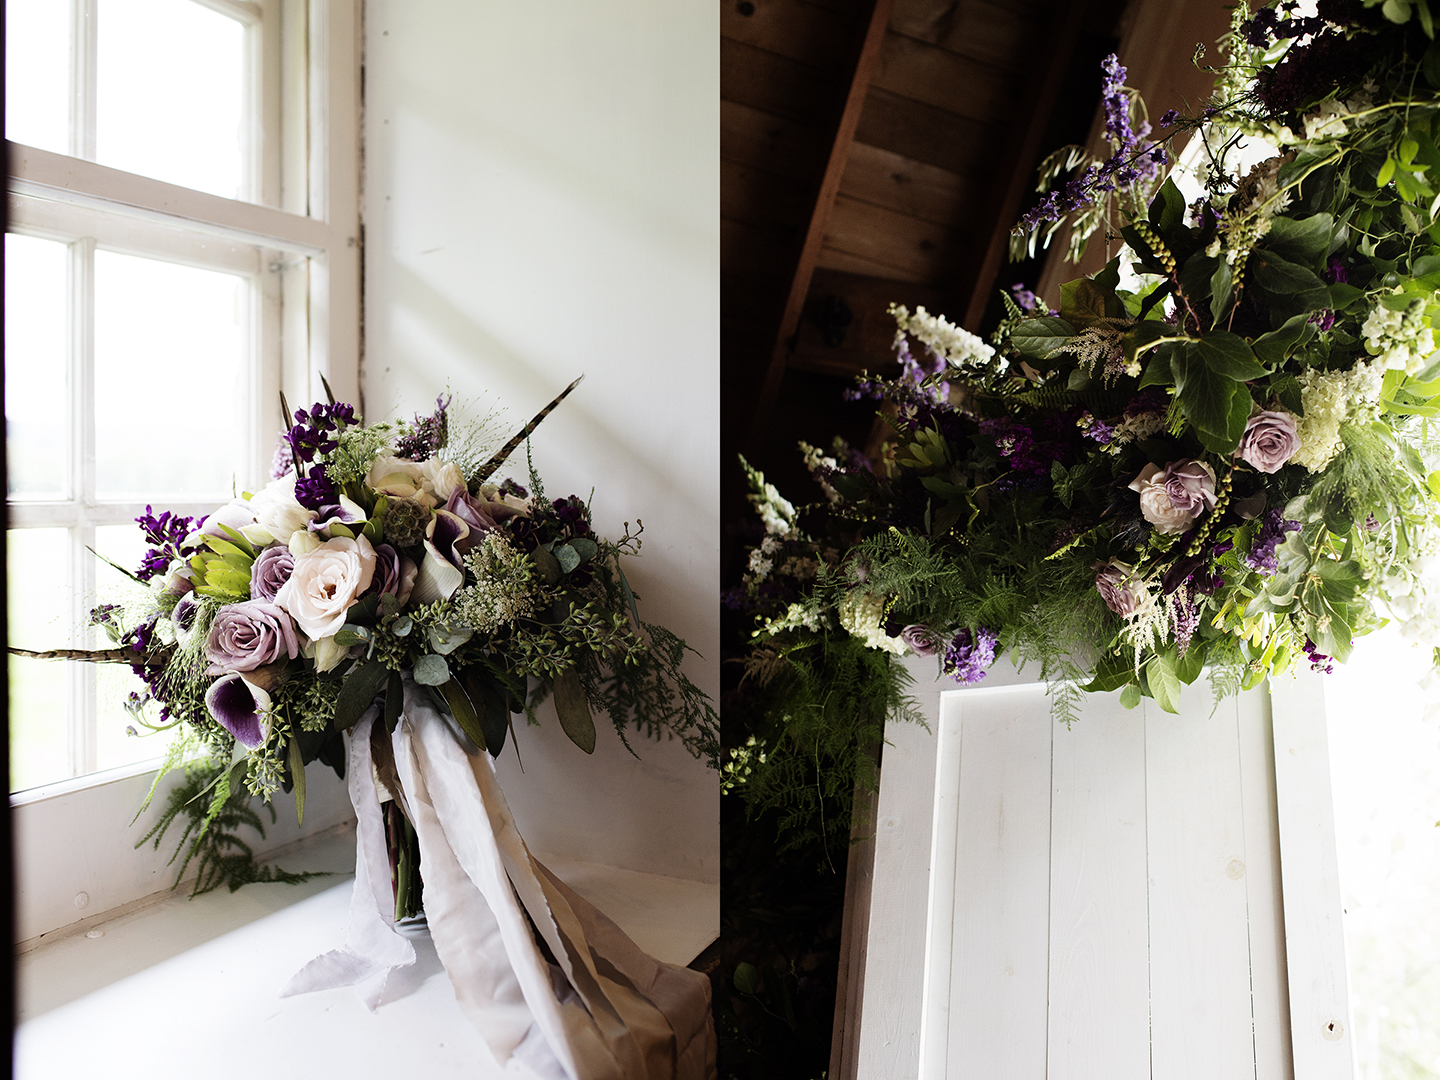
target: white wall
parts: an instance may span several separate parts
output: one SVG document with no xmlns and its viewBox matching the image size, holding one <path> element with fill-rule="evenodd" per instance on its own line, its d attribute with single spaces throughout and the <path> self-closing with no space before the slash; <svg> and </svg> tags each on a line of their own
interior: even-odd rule
<svg viewBox="0 0 1440 1080">
<path fill-rule="evenodd" d="M 704 655 L 686 670 L 712 696 L 718 692 L 718 15 L 712 6 L 681 0 L 368 0 L 366 18 L 364 408 L 370 420 L 424 410 L 447 385 L 459 400 L 502 406 L 516 429 L 579 373 L 586 381 L 537 431 L 533 454 L 551 496 L 591 493 L 597 530 L 617 537 L 625 520 L 644 519 L 645 548 L 626 570 L 641 598 L 642 618 L 667 624 Z M 520 731 L 524 775 L 509 748 L 500 759 L 502 782 L 526 837 L 541 854 L 588 857 L 638 869 L 718 881 L 718 795 L 715 775 L 674 744 L 635 743 L 642 761 L 628 757 L 600 717 L 600 746 L 592 760 L 568 744 L 555 723 Z"/>
</svg>

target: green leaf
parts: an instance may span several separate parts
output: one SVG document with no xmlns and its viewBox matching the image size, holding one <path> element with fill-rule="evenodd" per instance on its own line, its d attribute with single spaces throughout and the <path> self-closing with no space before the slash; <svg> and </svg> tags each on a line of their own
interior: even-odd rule
<svg viewBox="0 0 1440 1080">
<path fill-rule="evenodd" d="M 484 736 L 484 746 L 493 758 L 499 756 L 503 748 L 509 723 L 509 716 L 503 692 L 495 687 L 480 666 L 473 666 L 460 673 L 460 680 L 477 712 L 478 720 Z"/>
<path fill-rule="evenodd" d="M 1080 278 L 1062 285 L 1061 289 L 1062 307 L 1061 314 L 1062 320 L 1074 326 L 1086 327 L 1107 316 L 1107 299 L 1114 299 L 1112 294 L 1108 293 L 1089 278 Z"/>
<path fill-rule="evenodd" d="M 1270 220 L 1270 228 L 1265 238 L 1264 247 L 1292 263 L 1311 265 L 1318 264 L 1328 251 L 1335 224 L 1333 216 L 1327 213 L 1321 213 L 1299 220 L 1278 215 Z"/>
<path fill-rule="evenodd" d="M 370 640 L 370 634 L 368 628 L 347 626 L 343 626 L 335 633 L 334 638 L 335 643 L 344 648 L 349 648 Z"/>
<path fill-rule="evenodd" d="M 1228 261 L 1221 259 L 1211 279 L 1210 283 L 1212 326 L 1218 324 L 1231 302 L 1233 291 L 1233 278 L 1231 268 Z"/>
<path fill-rule="evenodd" d="M 1256 360 L 1254 352 L 1244 338 L 1229 332 L 1216 330 L 1195 341 L 1187 342 L 1185 348 L 1191 351 L 1213 371 L 1238 381 L 1245 381 L 1261 378 L 1269 372 Z"/>
<path fill-rule="evenodd" d="M 1440 42 L 1432 42 L 1424 54 L 1422 61 L 1422 71 L 1426 80 L 1433 89 L 1440 89 Z"/>
<path fill-rule="evenodd" d="M 580 565 L 581 559 L 578 553 L 566 542 L 559 545 L 554 549 L 553 553 L 563 573 L 570 573 Z"/>
<path fill-rule="evenodd" d="M 640 626 L 640 621 L 633 591 L 623 571 L 617 561 L 616 566 L 623 594 L 631 613 L 635 627 Z"/>
<path fill-rule="evenodd" d="M 1296 347 L 1313 337 L 1314 331 L 1307 312 L 1289 318 L 1281 327 L 1260 336 L 1253 341 L 1251 348 L 1260 361 L 1268 365 L 1278 365 L 1288 358 Z"/>
<path fill-rule="evenodd" d="M 1048 359 L 1077 332 L 1071 324 L 1060 318 L 1047 316 L 1024 320 L 1010 334 L 1010 343 L 1025 357 L 1038 360 Z"/>
<path fill-rule="evenodd" d="M 543 580 L 548 585 L 554 585 L 562 575 L 561 566 L 556 557 L 543 547 L 537 547 L 531 554 L 531 559 L 535 562 Z"/>
<path fill-rule="evenodd" d="M 257 554 L 256 548 L 240 532 L 228 525 L 221 523 L 217 523 L 219 528 L 239 546 L 253 556 Z"/>
<path fill-rule="evenodd" d="M 1384 0 L 1382 11 L 1386 19 L 1397 24 L 1403 24 L 1409 20 L 1411 12 L 1409 4 L 1406 0 Z"/>
<path fill-rule="evenodd" d="M 443 696 L 452 716 L 465 735 L 482 751 L 487 749 L 484 732 L 472 702 L 461 685 L 452 678 L 438 686 L 439 693 Z"/>
<path fill-rule="evenodd" d="M 1149 220 L 1164 239 L 1183 223 L 1186 206 L 1184 197 L 1172 180 L 1168 178 L 1149 206 Z"/>
<path fill-rule="evenodd" d="M 1327 291 L 1329 295 L 1330 306 L 1333 310 L 1340 311 L 1347 309 L 1364 295 L 1364 291 L 1347 283 L 1336 283 L 1328 286 Z"/>
<path fill-rule="evenodd" d="M 731 981 L 738 992 L 750 996 L 754 996 L 759 988 L 759 973 L 755 965 L 747 962 L 741 962 L 736 967 Z"/>
<path fill-rule="evenodd" d="M 1302 410 L 1302 402 L 1301 389 L 1297 378 L 1293 375 L 1286 374 L 1276 379 L 1271 385 L 1271 391 L 1285 408 L 1296 415 L 1300 415 Z"/>
<path fill-rule="evenodd" d="M 1248 271 L 1252 280 L 1264 290 L 1277 295 L 1306 297 L 1317 293 L 1324 294 L 1322 302 L 1328 301 L 1328 293 L 1324 282 L 1310 269 L 1285 259 L 1274 252 L 1264 249 L 1256 249 L 1249 260 Z"/>
<path fill-rule="evenodd" d="M 1175 673 L 1182 683 L 1189 685 L 1194 683 L 1203 670 L 1205 656 L 1203 650 L 1197 646 L 1198 642 L 1193 642 L 1183 657 L 1178 657 L 1175 663 Z"/>
<path fill-rule="evenodd" d="M 570 540 L 569 545 L 580 557 L 584 562 L 594 558 L 598 552 L 598 545 L 592 540 L 583 537 Z"/>
<path fill-rule="evenodd" d="M 593 754 L 596 743 L 596 732 L 586 696 L 578 673 L 573 667 L 558 674 L 553 681 L 553 692 L 557 714 L 563 730 L 573 743 L 588 754 Z"/>
<path fill-rule="evenodd" d="M 1132 681 L 1124 686 L 1119 699 L 1122 706 L 1128 710 L 1132 710 L 1139 705 L 1142 699 L 1141 687 L 1137 681 Z"/>
<path fill-rule="evenodd" d="M 302 750 L 295 735 L 291 734 L 288 741 L 288 753 L 290 777 L 293 785 L 297 816 L 297 823 L 302 826 L 306 792 L 306 781 Z"/>
<path fill-rule="evenodd" d="M 1251 396 L 1244 385 L 1211 368 L 1197 350 L 1187 343 L 1187 347 L 1176 352 L 1173 362 L 1176 377 L 1177 397 L 1184 415 L 1197 430 L 1207 447 L 1218 453 L 1230 454 L 1238 444 L 1251 410 Z"/>
<path fill-rule="evenodd" d="M 443 656 L 431 652 L 420 657 L 414 662 L 413 677 L 418 684 L 433 686 L 443 686 L 451 677 L 447 661 Z"/>
<path fill-rule="evenodd" d="M 355 539 L 355 534 L 352 528 L 340 522 L 333 522 L 327 527 L 332 537 L 339 537 L 351 539 Z"/>
<path fill-rule="evenodd" d="M 1145 666 L 1147 680 L 1152 696 L 1164 711 L 1177 715 L 1181 687 L 1181 683 L 1170 659 L 1164 654 L 1156 654 Z"/>
<path fill-rule="evenodd" d="M 347 676 L 336 699 L 334 722 L 335 730 L 345 730 L 353 726 L 370 705 L 382 686 L 387 682 L 390 673 L 388 668 L 378 660 L 370 660 L 361 664 Z"/>
<path fill-rule="evenodd" d="M 1397 164 L 1394 158 L 1388 156 L 1377 172 L 1376 181 L 1377 188 L 1384 188 L 1391 180 L 1395 176 Z"/>
<path fill-rule="evenodd" d="M 1091 681 L 1081 688 L 1088 692 L 1109 692 L 1120 688 L 1133 681 L 1135 677 L 1134 667 L 1129 658 L 1124 656 L 1106 655 L 1097 666 Z"/>
</svg>

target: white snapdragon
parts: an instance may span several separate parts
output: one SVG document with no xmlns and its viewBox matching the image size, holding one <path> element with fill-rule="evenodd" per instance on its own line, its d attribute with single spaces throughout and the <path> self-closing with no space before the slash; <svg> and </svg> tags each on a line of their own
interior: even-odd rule
<svg viewBox="0 0 1440 1080">
<path fill-rule="evenodd" d="M 1403 311 L 1392 310 L 1381 302 L 1381 296 L 1371 298 L 1372 308 L 1362 327 L 1367 350 L 1380 358 L 1382 366 L 1387 369 L 1403 370 L 1407 374 L 1415 374 L 1435 350 L 1434 336 L 1423 314 L 1424 302 L 1417 298 Z"/>
<path fill-rule="evenodd" d="M 783 539 L 798 538 L 799 532 L 796 523 L 797 512 L 792 504 L 781 496 L 773 484 L 763 481 L 763 474 L 756 472 L 755 481 L 758 490 L 746 496 L 761 516 L 767 534 Z"/>
<path fill-rule="evenodd" d="M 814 632 L 820 631 L 826 622 L 821 612 L 816 608 L 805 603 L 797 602 L 791 604 L 784 614 L 777 618 L 767 620 L 763 626 L 752 632 L 752 636 L 758 637 L 763 634 L 774 634 L 791 629 L 804 629 Z"/>
<path fill-rule="evenodd" d="M 923 306 L 918 306 L 912 315 L 904 305 L 891 304 L 888 310 L 897 322 L 897 348 L 902 344 L 904 334 L 909 333 L 953 367 L 981 367 L 995 359 L 995 350 L 978 336 L 951 323 L 942 316 L 931 316 Z M 1007 363 L 1002 357 L 1000 363 L 1002 371 Z"/>
<path fill-rule="evenodd" d="M 1402 637 L 1411 644 L 1429 649 L 1440 646 L 1440 544 L 1437 537 L 1430 535 L 1424 539 L 1406 564 L 1386 578 L 1374 602 L 1379 614 L 1397 622 Z"/>
</svg>

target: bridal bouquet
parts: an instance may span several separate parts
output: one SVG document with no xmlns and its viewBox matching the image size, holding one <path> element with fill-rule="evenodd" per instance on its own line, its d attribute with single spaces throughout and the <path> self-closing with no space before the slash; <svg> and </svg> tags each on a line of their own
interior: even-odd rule
<svg viewBox="0 0 1440 1080">
<path fill-rule="evenodd" d="M 1127 247 L 1099 275 L 1065 284 L 1057 312 L 1017 285 L 989 342 L 922 309 L 894 306 L 899 377 L 864 379 L 857 393 L 878 398 L 892 434 L 877 456 L 802 447 L 826 501 L 798 509 L 751 469 L 752 496 L 766 529 L 731 600 L 758 617 L 749 674 L 778 694 L 773 712 L 788 719 L 733 750 L 727 773 L 732 788 L 791 790 L 782 775 L 796 721 L 834 707 L 810 708 L 820 668 L 872 672 L 847 684 L 871 728 L 899 694 L 898 656 L 928 654 L 960 684 L 978 682 L 1000 654 L 1038 662 L 1063 718 L 1083 691 L 1118 691 L 1128 707 L 1147 697 L 1175 712 L 1181 688 L 1208 668 L 1219 692 L 1251 687 L 1298 664 L 1328 671 L 1360 635 L 1391 621 L 1426 649 L 1440 644 L 1440 473 L 1432 470 L 1440 380 L 1440 51 L 1426 4 L 1320 0 L 1318 15 L 1302 16 L 1285 0 L 1254 13 L 1238 7 L 1214 98 L 1197 118 L 1166 113 L 1160 127 L 1192 132 L 1203 148 L 1198 196 L 1187 200 L 1172 179 L 1159 183 L 1166 139 L 1152 139 L 1115 58 L 1106 61 L 1106 124 L 1113 156 L 1077 166 L 1023 221 L 1020 231 L 1051 233 L 1062 217 L 1095 229 L 1114 218 Z M 1247 169 L 1229 163 L 1258 138 L 1272 143 L 1270 156 Z"/>
<path fill-rule="evenodd" d="M 294 786 L 303 816 L 305 764 L 319 758 L 344 773 L 343 733 L 378 699 L 386 728 L 395 730 L 407 682 L 454 723 L 473 747 L 499 755 L 515 714 L 528 713 L 548 694 L 569 739 L 589 754 L 597 744 L 593 710 L 607 713 L 622 741 L 632 726 L 651 736 L 675 735 L 696 755 L 712 752 L 718 718 L 708 698 L 680 671 L 686 643 L 661 626 L 642 622 L 621 559 L 638 551 L 640 526 L 612 542 L 594 533 L 588 503 L 575 496 L 549 500 L 532 468 L 525 486 L 510 478 L 494 483 L 494 472 L 572 388 L 574 383 L 496 454 L 485 458 L 479 427 L 454 435 L 447 400 L 414 421 L 364 425 L 352 406 L 332 401 L 297 411 L 276 452 L 271 482 L 197 520 L 149 510 L 138 520 L 150 548 L 135 572 L 119 568 L 145 589 L 125 603 L 101 605 L 92 614 L 117 647 L 100 653 L 31 654 L 128 662 L 149 690 L 132 695 L 131 712 L 149 728 L 183 727 L 187 736 L 173 742 L 167 767 L 203 752 L 222 766 L 212 774 L 209 799 L 188 799 L 192 833 L 202 838 L 240 788 L 268 800 L 277 788 Z M 391 824 L 405 831 L 393 805 Z"/>
</svg>

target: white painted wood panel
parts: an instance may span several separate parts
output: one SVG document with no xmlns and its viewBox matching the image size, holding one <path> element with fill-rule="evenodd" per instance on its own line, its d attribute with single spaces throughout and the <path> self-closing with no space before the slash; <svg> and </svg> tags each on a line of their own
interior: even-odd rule
<svg viewBox="0 0 1440 1080">
<path fill-rule="evenodd" d="M 1083 719 L 1071 727 L 1055 722 L 1052 793 L 1048 1055 L 1050 1080 L 1139 1080 L 1151 1076 L 1148 1040 L 1150 994 L 1146 891 L 1145 717 L 1120 705 L 1118 692 L 1091 699 Z"/>
<path fill-rule="evenodd" d="M 1052 723 L 1043 686 L 1028 685 L 1012 670 L 997 670 L 994 685 L 956 691 L 947 681 L 923 687 L 926 715 L 936 717 L 934 737 L 911 727 L 890 728 L 903 742 L 885 750 L 863 996 L 857 1007 L 860 1078 L 1089 1078 L 1351 1080 L 1350 1043 L 1322 701 L 1313 679 L 1283 680 L 1271 694 L 1262 689 L 1215 704 L 1205 684 L 1186 689 L 1178 718 L 1152 705 L 1127 713 L 1114 695 L 1091 696 L 1072 729 Z M 928 884 L 928 904 L 917 912 L 917 883 Z M 912 930 L 918 915 L 928 927 L 923 944 Z M 922 840 L 932 845 L 928 862 L 917 855 Z"/>
<path fill-rule="evenodd" d="M 1214 707 L 1204 686 L 1185 687 L 1178 717 L 1145 702 L 1151 992 L 1151 1060 L 1155 1076 L 1235 1077 L 1253 1075 L 1253 1041 L 1244 839 L 1236 716 L 1233 700 Z"/>
<path fill-rule="evenodd" d="M 1351 1080 L 1354 1074 L 1354 1052 L 1348 998 L 1347 973 L 1329 773 L 1328 745 L 1323 690 L 1318 677 L 1307 673 L 1284 685 L 1285 693 L 1275 693 L 1273 713 L 1276 781 L 1291 1031 L 1296 1076 L 1309 1080 Z"/>
</svg>

